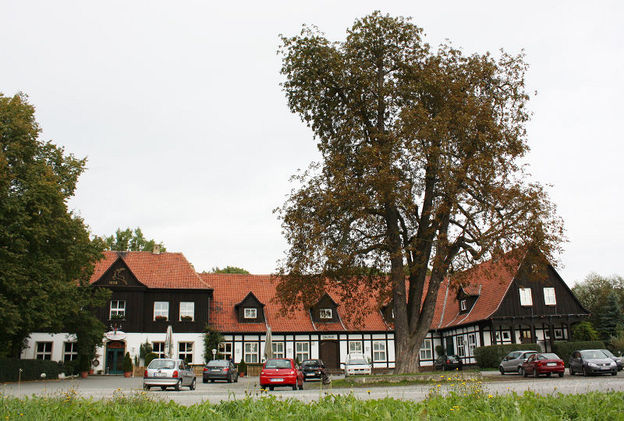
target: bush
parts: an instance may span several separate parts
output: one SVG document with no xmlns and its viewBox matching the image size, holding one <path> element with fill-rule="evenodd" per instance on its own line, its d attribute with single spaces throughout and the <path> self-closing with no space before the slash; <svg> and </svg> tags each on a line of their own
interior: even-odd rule
<svg viewBox="0 0 624 421">
<path fill-rule="evenodd" d="M 247 365 L 244 360 L 240 360 L 242 361 L 238 364 L 238 372 L 241 373 L 246 373 L 247 371 Z"/>
<path fill-rule="evenodd" d="M 147 353 L 145 357 L 145 365 L 146 367 L 150 364 L 152 360 L 158 357 L 158 355 L 152 352 L 148 353 Z"/>
<path fill-rule="evenodd" d="M 597 341 L 599 338 L 599 334 L 594 328 L 590 322 L 585 321 L 577 324 L 571 328 L 572 336 L 573 341 Z"/>
<path fill-rule="evenodd" d="M 122 370 L 127 373 L 128 372 L 132 372 L 133 370 L 133 366 L 131 358 L 129 352 L 126 352 L 123 362 L 122 366 Z"/>
<path fill-rule="evenodd" d="M 535 344 L 506 344 L 504 345 L 494 345 L 481 347 L 477 347 L 474 352 L 474 356 L 477 361 L 478 366 L 482 368 L 498 368 L 501 361 L 508 353 L 517 350 L 532 350 L 541 351 L 539 345 Z"/>
<path fill-rule="evenodd" d="M 63 363 L 63 371 L 67 376 L 75 375 L 79 374 L 78 365 L 79 367 L 79 361 L 80 360 L 76 359 L 75 360 L 67 361 Z"/>
<path fill-rule="evenodd" d="M 18 381 L 19 375 L 19 369 L 22 369 L 21 380 L 37 380 L 41 379 L 41 374 L 45 373 L 47 379 L 57 379 L 60 372 L 64 372 L 64 364 L 55 361 L 45 360 L 40 360 L 0 359 L 0 382 L 11 381 Z"/>
<path fill-rule="evenodd" d="M 568 342 L 562 341 L 560 342 L 554 342 L 553 347 L 553 352 L 557 354 L 563 360 L 568 367 L 568 361 L 573 351 L 583 349 L 605 349 L 605 344 L 601 341 L 588 341 Z"/>
</svg>

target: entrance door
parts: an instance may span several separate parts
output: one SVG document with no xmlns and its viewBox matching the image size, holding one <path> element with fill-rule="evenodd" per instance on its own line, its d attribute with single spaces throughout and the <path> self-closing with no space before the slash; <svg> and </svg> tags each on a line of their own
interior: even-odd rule
<svg viewBox="0 0 624 421">
<path fill-rule="evenodd" d="M 320 341 L 320 357 L 325 364 L 327 368 L 332 369 L 336 369 L 340 368 L 339 366 L 338 349 L 338 341 Z"/>
<path fill-rule="evenodd" d="M 107 344 L 106 351 L 106 373 L 111 374 L 123 374 L 123 362 L 125 347 L 125 343 L 120 341 L 112 341 Z"/>
<path fill-rule="evenodd" d="M 453 337 L 448 336 L 450 337 L 446 337 L 446 350 L 445 348 L 446 355 L 453 355 L 457 354 L 455 352 L 453 338 Z"/>
</svg>

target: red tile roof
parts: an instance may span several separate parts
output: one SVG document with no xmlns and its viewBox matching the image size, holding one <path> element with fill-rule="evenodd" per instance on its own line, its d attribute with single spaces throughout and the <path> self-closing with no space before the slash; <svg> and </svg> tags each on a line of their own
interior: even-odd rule
<svg viewBox="0 0 624 421">
<path fill-rule="evenodd" d="M 132 272 L 139 282 L 149 288 L 184 289 L 210 289 L 210 286 L 203 281 L 182 253 L 175 253 L 165 252 L 158 254 L 150 252 L 125 252 L 105 251 L 103 259 L 96 263 L 94 272 L 89 282 L 94 283 L 98 281 L 110 267 L 114 263 L 121 258 Z"/>
</svg>

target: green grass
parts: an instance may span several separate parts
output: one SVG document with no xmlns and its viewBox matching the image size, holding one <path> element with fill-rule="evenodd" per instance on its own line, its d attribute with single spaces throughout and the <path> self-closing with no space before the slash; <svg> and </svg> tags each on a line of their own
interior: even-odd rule
<svg viewBox="0 0 624 421">
<path fill-rule="evenodd" d="M 433 390 L 424 402 L 402 401 L 390 398 L 375 400 L 360 400 L 352 396 L 338 396 L 328 395 L 314 402 L 306 403 L 292 399 L 284 400 L 270 396 L 211 404 L 207 403 L 185 406 L 172 402 L 161 402 L 150 399 L 149 394 L 141 393 L 129 396 L 119 395 L 112 399 L 99 401 L 80 398 L 71 392 L 53 398 L 37 397 L 22 399 L 0 396 L 0 420 L 126 420 L 145 419 L 258 420 L 413 420 L 417 419 L 428 420 L 448 419 L 467 420 L 624 420 L 624 393 L 620 392 L 543 396 L 530 392 L 519 395 L 490 396 L 472 385 L 457 388 L 447 396 L 440 395 Z"/>
</svg>

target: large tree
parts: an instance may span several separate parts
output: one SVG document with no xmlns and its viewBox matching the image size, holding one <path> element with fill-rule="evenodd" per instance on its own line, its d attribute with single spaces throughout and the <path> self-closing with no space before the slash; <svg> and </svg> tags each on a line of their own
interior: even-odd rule
<svg viewBox="0 0 624 421">
<path fill-rule="evenodd" d="M 613 334 L 612 327 L 622 323 L 623 316 L 620 309 L 619 317 L 617 308 L 624 308 L 624 278 L 618 275 L 608 276 L 602 276 L 595 273 L 591 273 L 585 277 L 583 281 L 576 284 L 572 290 L 583 306 L 591 313 L 589 321 L 591 322 L 595 329 L 599 331 L 604 339 L 609 339 L 609 336 Z M 604 324 L 610 326 L 605 328 Z"/>
<path fill-rule="evenodd" d="M 343 42 L 331 42 L 315 28 L 305 27 L 299 35 L 281 38 L 283 86 L 290 108 L 313 130 L 322 159 L 294 178 L 300 183 L 278 211 L 290 249 L 278 267 L 278 294 L 286 309 L 312 304 L 327 287 L 337 291 L 356 314 L 370 294 L 393 304 L 397 373 L 418 371 L 418 351 L 430 326 L 440 283 L 450 274 L 511 249 L 530 244 L 551 258 L 563 234 L 562 224 L 541 185 L 528 183 L 520 161 L 528 151 L 525 127 L 528 116 L 523 78 L 527 67 L 522 56 L 467 55 L 447 44 L 433 51 L 422 39 L 422 31 L 407 19 L 384 16 L 377 12 L 356 21 Z"/>
<path fill-rule="evenodd" d="M 137 227 L 135 230 L 128 228 L 122 231 L 120 227 L 116 230 L 115 234 L 104 238 L 107 250 L 122 251 L 154 251 L 154 246 L 158 245 L 161 252 L 167 251 L 162 243 L 158 243 L 153 239 L 146 239 L 141 229 Z"/>
<path fill-rule="evenodd" d="M 34 331 L 60 331 L 71 314 L 79 312 L 81 306 L 91 302 L 92 293 L 86 285 L 95 262 L 101 255 L 103 244 L 97 240 L 92 241 L 82 219 L 68 210 L 67 202 L 74 193 L 78 178 L 84 169 L 85 160 L 77 158 L 51 143 L 39 140 L 39 128 L 34 116 L 34 109 L 21 94 L 9 97 L 0 94 L 0 335 L 0 354 L 18 357 L 29 334 Z"/>
</svg>

